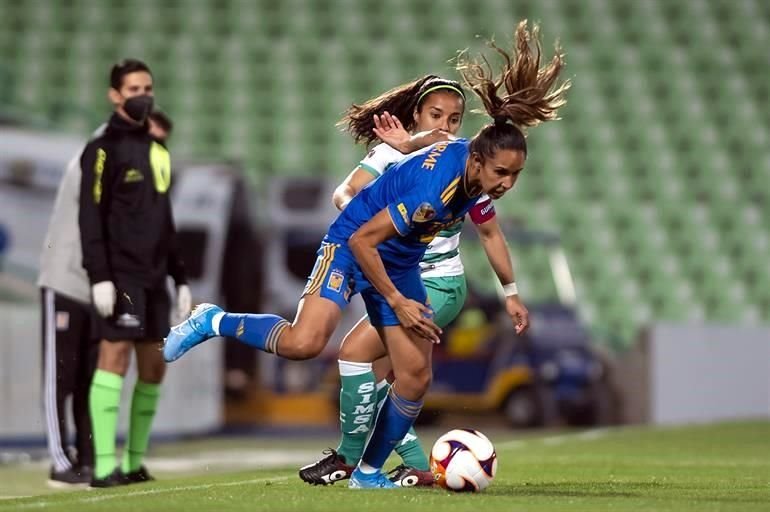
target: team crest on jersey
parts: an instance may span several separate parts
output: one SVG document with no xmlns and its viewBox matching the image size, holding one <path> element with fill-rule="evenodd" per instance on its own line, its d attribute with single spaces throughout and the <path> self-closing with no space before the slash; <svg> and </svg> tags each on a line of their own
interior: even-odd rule
<svg viewBox="0 0 770 512">
<path fill-rule="evenodd" d="M 344 280 L 344 276 L 340 271 L 336 270 L 332 270 L 329 276 L 327 284 L 327 288 L 335 292 L 340 292 Z"/>
<path fill-rule="evenodd" d="M 430 203 L 424 202 L 417 207 L 412 216 L 412 220 L 419 223 L 426 222 L 432 220 L 436 215 L 436 211 Z"/>
<path fill-rule="evenodd" d="M 144 180 L 144 177 L 141 172 L 136 169 L 132 168 L 127 171 L 124 176 L 124 183 L 134 183 L 139 182 Z"/>
</svg>

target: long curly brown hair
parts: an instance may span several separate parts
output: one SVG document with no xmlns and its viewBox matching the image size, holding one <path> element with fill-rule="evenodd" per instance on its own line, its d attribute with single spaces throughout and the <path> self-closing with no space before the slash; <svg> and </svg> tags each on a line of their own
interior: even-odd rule
<svg viewBox="0 0 770 512">
<path fill-rule="evenodd" d="M 474 59 L 469 58 L 466 51 L 458 56 L 456 68 L 461 75 L 465 83 L 481 100 L 484 106 L 484 112 L 496 120 L 506 119 L 519 128 L 535 126 L 539 123 L 557 119 L 558 109 L 566 104 L 565 94 L 571 86 L 570 79 L 557 84 L 559 76 L 565 65 L 564 54 L 557 41 L 554 54 L 549 63 L 541 67 L 542 49 L 540 38 L 540 27 L 536 23 L 529 31 L 527 20 L 522 20 L 515 28 L 513 50 L 508 52 L 501 48 L 492 40 L 487 45 L 503 58 L 504 64 L 500 76 L 496 78 L 489 62 L 483 54 Z M 502 86 L 504 93 L 499 93 Z"/>
<path fill-rule="evenodd" d="M 419 112 L 423 101 L 436 91 L 452 91 L 462 98 L 464 107 L 465 99 L 461 84 L 456 81 L 445 79 L 435 75 L 427 75 L 408 83 L 400 85 L 360 104 L 352 104 L 345 113 L 344 117 L 335 124 L 352 135 L 356 144 L 363 143 L 369 147 L 377 138 L 373 131 L 374 125 L 373 116 L 382 114 L 386 111 L 398 118 L 406 130 L 411 132 L 415 128 L 414 111 Z"/>
<path fill-rule="evenodd" d="M 539 26 L 535 24 L 530 32 L 527 20 L 520 21 L 515 30 L 512 50 L 507 52 L 492 41 L 487 44 L 504 60 L 500 76 L 496 78 L 491 65 L 483 54 L 471 60 L 466 52 L 461 52 L 457 59 L 456 68 L 463 78 L 465 85 L 479 97 L 484 107 L 483 111 L 475 111 L 488 114 L 495 121 L 482 128 L 472 141 L 471 149 L 489 157 L 498 148 L 526 150 L 525 129 L 545 122 L 558 119 L 558 109 L 566 104 L 566 93 L 571 86 L 570 80 L 558 82 L 559 76 L 565 66 L 564 54 L 557 41 L 554 55 L 548 63 L 541 67 L 542 51 Z"/>
</svg>

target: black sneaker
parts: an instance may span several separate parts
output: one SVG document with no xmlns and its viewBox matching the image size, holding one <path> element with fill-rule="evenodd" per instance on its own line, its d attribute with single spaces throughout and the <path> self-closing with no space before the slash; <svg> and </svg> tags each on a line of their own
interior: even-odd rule
<svg viewBox="0 0 770 512">
<path fill-rule="evenodd" d="M 92 471 L 90 467 L 75 467 L 62 471 L 56 471 L 51 467 L 47 483 L 49 487 L 56 488 L 86 487 L 92 481 Z"/>
<path fill-rule="evenodd" d="M 398 486 L 403 487 L 421 486 L 432 487 L 434 483 L 434 474 L 430 471 L 422 471 L 403 464 L 401 464 L 389 472 L 390 480 Z"/>
<path fill-rule="evenodd" d="M 150 475 L 145 466 L 142 465 L 138 470 L 127 473 L 124 474 L 124 479 L 126 484 L 133 484 L 153 481 L 156 479 L 151 475 Z"/>
<path fill-rule="evenodd" d="M 119 468 L 115 468 L 115 470 L 104 478 L 92 478 L 89 488 L 105 488 L 126 485 L 125 477 Z"/>
<path fill-rule="evenodd" d="M 328 456 L 314 463 L 304 467 L 299 470 L 299 475 L 301 479 L 307 483 L 314 485 L 325 485 L 332 484 L 337 481 L 348 479 L 356 466 L 346 464 L 345 458 L 338 454 L 336 450 L 330 448 L 324 451 Z"/>
</svg>

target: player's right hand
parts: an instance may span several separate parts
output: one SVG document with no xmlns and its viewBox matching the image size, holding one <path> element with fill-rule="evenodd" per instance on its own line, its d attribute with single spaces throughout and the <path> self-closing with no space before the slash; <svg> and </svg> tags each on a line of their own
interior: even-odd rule
<svg viewBox="0 0 770 512">
<path fill-rule="evenodd" d="M 410 330 L 422 338 L 435 344 L 440 343 L 440 335 L 443 331 L 432 321 L 433 312 L 429 307 L 419 302 L 409 299 L 405 299 L 393 307 L 395 313 L 401 325 L 405 328 Z"/>
<path fill-rule="evenodd" d="M 92 300 L 95 307 L 100 316 L 107 318 L 113 314 L 116 298 L 116 290 L 112 281 L 103 281 L 102 282 L 96 283 L 92 286 Z"/>
<path fill-rule="evenodd" d="M 420 146 L 420 148 L 429 146 L 438 142 L 453 140 L 451 133 L 439 128 L 434 128 L 432 130 L 416 134 L 412 139 L 413 142 Z"/>
</svg>

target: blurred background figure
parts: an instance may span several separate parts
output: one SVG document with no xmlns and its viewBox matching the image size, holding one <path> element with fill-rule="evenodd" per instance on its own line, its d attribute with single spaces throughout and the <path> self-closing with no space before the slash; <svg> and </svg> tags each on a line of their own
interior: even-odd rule
<svg viewBox="0 0 770 512">
<path fill-rule="evenodd" d="M 191 306 L 191 299 L 178 246 L 168 193 L 171 180 L 170 153 L 149 132 L 149 120 L 154 98 L 151 70 L 141 61 L 126 58 L 113 66 L 110 75 L 109 98 L 115 109 L 102 135 L 90 141 L 80 157 L 81 181 L 79 200 L 79 223 L 83 262 L 90 282 L 93 306 L 91 318 L 95 336 L 100 339 L 98 360 L 89 395 L 89 404 L 93 428 L 95 463 L 91 487 L 106 487 L 153 479 L 142 465 L 166 367 L 158 353 L 162 338 L 168 332 L 171 305 L 166 286 L 166 277 L 171 274 L 177 286 L 177 308 L 180 315 L 188 314 Z M 115 449 L 120 394 L 134 349 L 136 353 L 138 379 L 134 388 L 129 431 L 121 467 L 117 467 Z"/>
<path fill-rule="evenodd" d="M 98 352 L 97 339 L 92 334 L 90 318 L 90 293 L 88 277 L 82 265 L 82 254 L 78 224 L 78 204 L 80 188 L 80 154 L 78 153 L 69 163 L 60 182 L 41 253 L 40 270 L 37 283 L 41 290 L 41 308 L 43 343 L 43 399 L 49 455 L 52 462 L 49 483 L 53 486 L 64 486 L 90 483 L 94 464 L 90 414 L 88 410 L 88 395 Z M 156 109 L 149 114 L 149 132 L 157 140 L 164 142 L 174 127 L 166 113 Z M 72 404 L 75 432 L 74 446 L 69 445 L 66 404 Z M 102 125 L 92 134 L 92 138 L 103 134 L 106 125 Z"/>
<path fill-rule="evenodd" d="M 52 464 L 49 481 L 52 486 L 64 486 L 90 483 L 94 462 L 91 423 L 88 407 L 88 395 L 95 366 L 98 348 L 91 326 L 91 301 L 89 280 L 82 263 L 82 254 L 78 221 L 81 170 L 79 152 L 68 164 L 59 185 L 41 253 L 40 270 L 37 283 L 41 290 L 41 315 L 42 319 L 44 408 L 48 449 Z M 75 428 L 74 451 L 69 445 L 67 404 L 71 402 Z M 93 137 L 101 135 L 106 127 L 102 125 L 94 132 Z"/>
<path fill-rule="evenodd" d="M 770 80 L 765 49 L 770 43 L 770 4 L 762 0 L 536 0 L 440 0 L 181 1 L 161 4 L 149 0 L 54 2 L 0 0 L 0 223 L 8 232 L 0 276 L 0 374 L 12 384 L 0 403 L 0 429 L 0 441 L 42 447 L 47 428 L 39 410 L 21 406 L 46 396 L 42 383 L 14 384 L 43 369 L 37 339 L 41 315 L 35 278 L 55 195 L 68 161 L 105 117 L 103 74 L 116 60 L 133 54 L 150 66 L 164 111 L 173 119 L 174 184 L 170 196 L 194 299 L 224 303 L 230 311 L 292 313 L 315 258 L 315 249 L 336 211 L 328 198 L 360 158 L 359 149 L 333 125 L 350 105 L 429 73 L 457 79 L 449 62 L 459 47 L 478 52 L 488 36 L 506 44 L 518 20 L 540 21 L 543 41 L 559 39 L 567 50 L 565 75 L 574 82 L 560 122 L 541 127 L 527 139 L 532 157 L 512 196 L 494 205 L 514 258 L 519 290 L 530 311 L 532 327 L 526 339 L 512 336 L 482 247 L 471 229 L 463 233 L 462 255 L 469 289 L 465 308 L 447 328 L 434 360 L 434 382 L 421 419 L 445 424 L 468 413 L 508 428 L 625 423 L 673 424 L 770 415 L 767 393 L 770 310 L 770 108 Z M 188 368 L 168 373 L 153 433 L 178 435 L 237 429 L 332 428 L 337 417 L 334 346 L 317 361 L 296 363 L 261 357 L 242 345 L 213 343 L 189 354 Z M 483 122 L 473 99 L 458 135 L 470 136 Z M 355 300 L 334 339 L 339 339 L 363 312 Z"/>
</svg>

